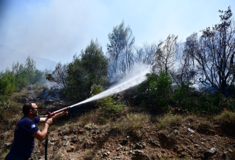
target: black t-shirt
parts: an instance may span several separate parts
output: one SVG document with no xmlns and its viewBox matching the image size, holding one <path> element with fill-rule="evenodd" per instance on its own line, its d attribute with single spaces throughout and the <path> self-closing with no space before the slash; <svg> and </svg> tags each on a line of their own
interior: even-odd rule
<svg viewBox="0 0 235 160">
<path fill-rule="evenodd" d="M 34 118 L 34 120 L 30 120 L 29 118 L 25 117 L 23 117 L 17 124 L 14 134 L 14 142 L 12 148 L 11 147 L 11 152 L 17 155 L 20 155 L 25 157 L 30 158 L 32 152 L 34 148 L 34 138 L 32 135 L 36 133 L 39 130 L 36 123 L 40 122 L 40 118 Z"/>
</svg>

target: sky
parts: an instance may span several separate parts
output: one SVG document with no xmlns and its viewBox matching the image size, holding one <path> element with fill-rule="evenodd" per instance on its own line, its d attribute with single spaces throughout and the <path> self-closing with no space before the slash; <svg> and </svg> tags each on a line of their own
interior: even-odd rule
<svg viewBox="0 0 235 160">
<path fill-rule="evenodd" d="M 16 61 L 21 52 L 28 55 L 49 59 L 56 62 L 66 63 L 72 61 L 73 55 L 78 54 L 88 46 L 91 40 L 97 39 L 102 47 L 104 53 L 106 53 L 106 47 L 109 42 L 108 38 L 108 34 L 112 32 L 113 27 L 117 26 L 124 20 L 125 26 L 129 26 L 132 30 L 132 32 L 135 37 L 135 46 L 140 47 L 146 44 L 158 43 L 162 40 L 165 40 L 169 34 L 178 35 L 179 41 L 183 42 L 189 36 L 196 31 L 199 35 L 201 30 L 214 25 L 220 22 L 218 10 L 226 10 L 230 5 L 233 13 L 235 10 L 235 0 L 85 0 L 0 0 L 0 44 L 8 47 L 19 52 L 18 56 L 11 57 Z M 0 54 L 7 54 L 2 51 Z"/>
</svg>

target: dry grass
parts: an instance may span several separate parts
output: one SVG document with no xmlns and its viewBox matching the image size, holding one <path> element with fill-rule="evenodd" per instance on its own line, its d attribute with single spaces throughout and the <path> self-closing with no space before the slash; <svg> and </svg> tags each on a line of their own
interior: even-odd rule
<svg viewBox="0 0 235 160">
<path fill-rule="evenodd" d="M 235 112 L 229 111 L 225 109 L 221 114 L 214 117 L 214 120 L 221 124 L 235 124 Z"/>
<path fill-rule="evenodd" d="M 84 128 L 92 130 L 90 129 L 96 129 L 97 127 L 98 126 L 93 123 L 89 123 L 85 125 Z"/>
<path fill-rule="evenodd" d="M 58 152 L 55 156 L 54 160 L 60 160 L 61 158 L 61 154 L 59 153 Z"/>
<path fill-rule="evenodd" d="M 169 158 L 163 157 L 159 160 L 192 160 L 191 157 L 177 158 Z"/>
<path fill-rule="evenodd" d="M 50 131 L 54 131 L 58 129 L 59 128 L 55 125 L 51 125 L 50 127 Z"/>
<path fill-rule="evenodd" d="M 89 131 L 86 131 L 84 134 L 78 137 L 79 141 L 82 147 L 84 144 L 87 144 L 89 140 Z"/>
<path fill-rule="evenodd" d="M 11 97 L 12 100 L 16 102 L 21 102 L 22 103 L 26 101 L 25 96 L 26 98 L 27 93 L 25 92 L 17 92 L 13 93 L 13 95 Z"/>
<path fill-rule="evenodd" d="M 44 90 L 48 88 L 46 85 L 36 85 L 37 86 L 33 85 L 35 86 L 31 86 L 36 88 L 34 90 L 34 95 L 37 97 L 41 95 L 42 94 Z"/>
<path fill-rule="evenodd" d="M 92 160 L 95 155 L 93 150 L 91 149 L 86 149 L 84 155 L 84 159 L 87 160 Z"/>
<path fill-rule="evenodd" d="M 96 111 L 91 111 L 88 113 L 86 113 L 78 117 L 80 118 L 76 119 L 78 118 L 74 119 L 74 118 L 70 121 L 73 121 L 77 123 L 79 123 L 77 124 L 83 126 L 89 123 L 97 123 L 98 119 L 98 110 L 94 110 Z"/>
<path fill-rule="evenodd" d="M 126 117 L 118 122 L 115 122 L 111 124 L 111 128 L 119 131 L 129 131 L 138 130 L 144 127 L 146 123 L 148 123 L 150 121 L 150 117 L 147 115 L 142 113 L 138 114 L 130 113 L 131 114 L 127 114 Z"/>
<path fill-rule="evenodd" d="M 160 118 L 159 119 L 159 124 L 156 126 L 160 127 L 158 128 L 161 129 L 169 127 L 178 126 L 182 123 L 182 119 L 183 119 L 181 115 L 174 115 L 170 112 L 171 113 L 167 113 L 167 114 Z"/>
<path fill-rule="evenodd" d="M 4 160 L 7 155 L 10 151 L 10 149 L 3 148 L 0 152 L 0 159 Z"/>
<path fill-rule="evenodd" d="M 198 117 L 193 115 L 189 115 L 187 116 L 183 119 L 183 123 L 184 122 L 188 123 L 190 128 L 195 128 L 197 124 L 196 123 L 197 119 L 198 121 Z"/>
<path fill-rule="evenodd" d="M 13 101 L 11 101 L 6 105 L 8 105 L 7 109 L 3 112 L 1 116 L 2 116 L 2 120 L 6 122 L 7 122 L 8 126 L 8 128 L 9 128 L 13 129 L 17 123 L 23 116 L 21 109 L 22 109 L 22 105 Z"/>
<path fill-rule="evenodd" d="M 199 120 L 199 124 L 203 125 L 204 126 L 208 126 L 209 127 L 211 123 L 211 122 L 205 119 L 201 119 L 203 120 Z"/>
</svg>

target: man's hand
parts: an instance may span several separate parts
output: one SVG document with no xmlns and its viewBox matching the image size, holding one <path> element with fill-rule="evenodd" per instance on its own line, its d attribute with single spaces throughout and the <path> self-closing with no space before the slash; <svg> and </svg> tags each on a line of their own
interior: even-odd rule
<svg viewBox="0 0 235 160">
<path fill-rule="evenodd" d="M 46 123 L 50 125 L 53 123 L 53 119 L 51 118 L 49 118 L 45 120 L 45 124 Z"/>
<path fill-rule="evenodd" d="M 63 111 L 58 113 L 57 113 L 52 117 L 53 119 L 54 120 L 62 116 L 67 115 L 68 115 L 68 111 Z"/>
</svg>

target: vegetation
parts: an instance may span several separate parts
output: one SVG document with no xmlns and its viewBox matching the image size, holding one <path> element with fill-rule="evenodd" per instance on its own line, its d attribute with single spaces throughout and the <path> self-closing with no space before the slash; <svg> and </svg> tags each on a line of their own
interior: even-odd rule
<svg viewBox="0 0 235 160">
<path fill-rule="evenodd" d="M 133 54 L 134 36 L 133 38 L 131 28 L 125 27 L 124 22 L 113 28 L 113 30 L 108 36 L 110 43 L 107 45 L 109 60 L 104 54 L 101 47 L 97 41 L 91 41 L 84 51 L 82 50 L 80 55 L 74 55 L 72 62 L 66 64 L 58 63 L 55 69 L 52 73 L 46 73 L 47 80 L 57 83 L 62 93 L 69 98 L 69 101 L 81 101 L 99 93 L 103 92 L 103 87 L 110 81 L 116 80 L 123 76 L 130 71 L 135 62 L 141 62 L 153 65 L 152 72 L 146 75 L 146 80 L 137 87 L 135 95 L 130 98 L 133 101 L 141 101 L 140 107 L 144 107 L 141 113 L 137 113 L 138 106 L 124 108 L 124 103 L 116 102 L 116 95 L 103 98 L 92 103 L 99 108 L 88 113 L 71 118 L 72 121 L 88 130 L 99 128 L 98 124 L 101 124 L 110 129 L 121 132 L 128 131 L 133 131 L 140 135 L 147 124 L 154 121 L 158 123 L 151 126 L 167 133 L 167 129 L 179 126 L 185 122 L 190 122 L 189 127 L 194 129 L 199 125 L 209 127 L 211 121 L 216 122 L 224 126 L 234 126 L 235 122 L 235 101 L 234 96 L 229 96 L 225 91 L 229 84 L 230 89 L 230 94 L 234 93 L 235 70 L 233 62 L 235 46 L 234 41 L 234 30 L 231 19 L 232 14 L 229 7 L 228 10 L 221 13 L 221 23 L 215 26 L 211 29 L 207 28 L 198 40 L 196 32 L 188 37 L 181 54 L 181 66 L 176 73 L 171 65 L 174 63 L 176 52 L 180 52 L 177 47 L 177 36 L 173 35 L 169 35 L 166 40 L 154 45 L 136 50 L 136 54 Z M 5 126 L 0 126 L 3 129 L 13 129 L 16 123 L 22 115 L 19 114 L 26 95 L 31 94 L 40 95 L 46 87 L 43 86 L 44 72 L 37 70 L 34 61 L 28 57 L 24 65 L 19 63 L 13 64 L 12 70 L 7 70 L 4 72 L 0 73 L 0 117 Z M 211 94 L 202 90 L 198 95 L 195 94 L 196 90 L 192 87 L 195 81 L 196 73 L 203 76 L 199 79 L 202 84 L 208 83 L 216 87 L 221 90 Z M 59 127 L 63 128 L 63 132 L 69 132 L 74 129 L 70 122 L 63 120 L 53 123 L 51 130 L 55 130 Z M 83 146 L 88 143 L 90 131 L 85 131 L 83 135 L 78 138 Z M 91 150 L 86 150 L 84 157 L 88 159 L 94 156 Z M 207 114 L 207 119 L 201 119 L 195 122 L 195 117 Z M 39 108 L 46 108 L 44 103 L 38 103 Z M 34 93 L 27 92 L 27 87 L 33 88 Z M 1 154 L 6 155 L 8 150 L 2 149 Z M 62 156 L 58 154 L 54 159 L 58 159 Z M 192 116 L 182 117 L 192 114 L 197 116 Z M 178 86 L 172 87 L 173 82 Z M 219 40 L 224 41 L 221 44 Z M 219 49 L 223 47 L 223 51 Z"/>
<path fill-rule="evenodd" d="M 179 126 L 181 124 L 182 120 L 183 119 L 181 115 L 174 115 L 170 112 L 168 113 L 159 119 L 159 123 L 158 126 L 161 130 L 162 129 L 169 127 Z"/>
<path fill-rule="evenodd" d="M 94 101 L 95 105 L 99 107 L 99 121 L 102 123 L 106 123 L 110 120 L 109 119 L 115 116 L 122 111 L 123 111 L 123 105 L 118 105 L 117 102 L 115 102 L 113 98 L 116 96 L 110 96 L 101 99 L 95 102 Z M 101 93 L 103 91 L 101 87 L 102 86 L 95 85 L 91 87 L 93 95 L 95 95 Z"/>
<path fill-rule="evenodd" d="M 153 108 L 156 110 L 161 111 L 167 111 L 169 103 L 172 98 L 171 87 L 171 79 L 169 75 L 166 72 L 160 71 L 160 75 L 154 74 L 156 73 L 147 74 L 147 80 L 141 84 L 139 86 L 138 90 L 140 93 L 137 98 L 141 98 L 145 100 L 144 101 L 142 105 Z"/>
<path fill-rule="evenodd" d="M 112 129 L 114 129 L 120 131 L 133 131 L 133 130 L 135 131 L 140 129 L 144 127 L 147 122 L 149 122 L 150 118 L 148 115 L 144 114 L 139 114 L 129 113 L 131 114 L 127 114 L 126 117 L 119 122 L 113 123 L 112 125 Z"/>
<path fill-rule="evenodd" d="M 46 76 L 49 81 L 58 82 L 60 85 L 63 94 L 68 97 L 72 100 L 77 101 L 81 101 L 91 96 L 91 87 L 94 85 L 104 85 L 108 83 L 107 78 L 108 60 L 104 55 L 102 51 L 102 48 L 99 46 L 98 41 L 93 42 L 95 41 L 92 40 L 85 50 L 86 51 L 82 51 L 80 56 L 74 55 L 73 60 L 73 61 L 66 65 L 62 65 L 61 63 L 58 63 L 55 70 L 50 74 L 47 73 Z"/>
</svg>

